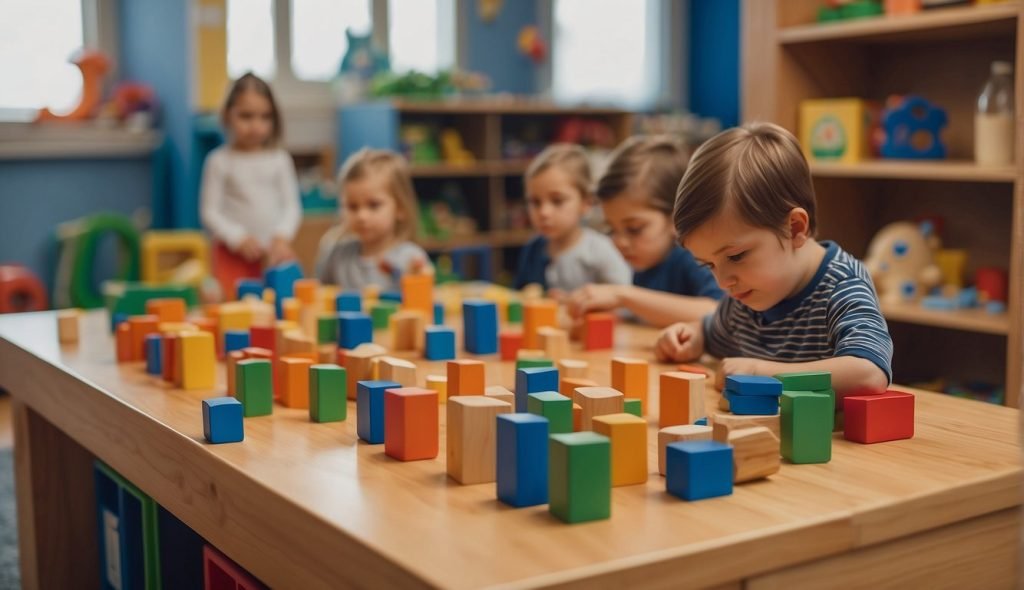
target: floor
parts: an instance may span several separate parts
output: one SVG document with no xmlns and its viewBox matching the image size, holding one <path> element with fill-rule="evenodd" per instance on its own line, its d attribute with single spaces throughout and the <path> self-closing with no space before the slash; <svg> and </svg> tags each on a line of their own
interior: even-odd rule
<svg viewBox="0 0 1024 590">
<path fill-rule="evenodd" d="M 12 457 L 13 431 L 11 420 L 11 399 L 8 394 L 0 392 L 0 588 L 19 588 L 21 584 L 19 579 L 16 513 L 14 494 Z"/>
</svg>

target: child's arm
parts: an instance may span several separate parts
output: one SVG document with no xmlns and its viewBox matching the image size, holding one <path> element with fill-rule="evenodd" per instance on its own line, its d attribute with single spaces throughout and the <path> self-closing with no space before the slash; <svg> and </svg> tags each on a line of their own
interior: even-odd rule
<svg viewBox="0 0 1024 590">
<path fill-rule="evenodd" d="M 673 323 L 697 320 L 714 311 L 717 304 L 715 300 L 709 298 L 687 296 L 630 285 L 604 285 L 590 284 L 572 293 L 568 301 L 570 315 L 574 318 L 581 318 L 586 312 L 613 309 L 623 307 L 629 310 L 643 321 L 657 327 L 664 327 Z"/>
<path fill-rule="evenodd" d="M 780 373 L 795 372 L 829 372 L 832 376 L 832 386 L 838 398 L 849 395 L 880 393 L 886 390 L 889 380 L 885 372 L 874 363 L 866 359 L 853 356 L 838 356 L 816 361 L 790 363 L 738 357 L 723 359 L 720 369 L 722 375 L 744 374 L 749 375 L 772 376 Z M 724 383 L 719 383 L 719 389 L 724 388 Z"/>
<path fill-rule="evenodd" d="M 688 362 L 700 358 L 704 351 L 704 332 L 702 319 L 692 322 L 682 322 L 674 324 L 664 329 L 660 334 L 655 346 L 655 354 L 657 359 L 662 362 Z"/>
<path fill-rule="evenodd" d="M 246 258 L 250 258 L 254 246 L 259 250 L 259 245 L 249 235 L 243 226 L 222 213 L 225 199 L 225 175 L 224 164 L 217 151 L 209 155 L 204 163 L 201 186 L 200 212 L 203 225 L 216 239 L 226 244 L 229 249 L 242 253 Z"/>
</svg>

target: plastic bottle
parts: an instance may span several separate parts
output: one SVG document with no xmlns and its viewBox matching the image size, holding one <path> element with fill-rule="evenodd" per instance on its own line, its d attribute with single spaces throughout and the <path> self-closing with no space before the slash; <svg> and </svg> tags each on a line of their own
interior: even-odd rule
<svg viewBox="0 0 1024 590">
<path fill-rule="evenodd" d="M 1014 149 L 1015 137 L 1013 67 L 1011 63 L 1003 61 L 994 61 L 991 66 L 991 74 L 978 98 L 975 120 L 975 161 L 981 165 L 1011 165 L 1014 160 Z"/>
</svg>

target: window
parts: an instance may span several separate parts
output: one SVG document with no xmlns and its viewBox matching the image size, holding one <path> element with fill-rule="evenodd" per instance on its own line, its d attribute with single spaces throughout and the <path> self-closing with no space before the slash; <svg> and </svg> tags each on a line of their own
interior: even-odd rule
<svg viewBox="0 0 1024 590">
<path fill-rule="evenodd" d="M 661 74 L 664 57 L 662 27 L 662 2 L 654 0 L 555 0 L 553 11 L 552 56 L 552 92 L 556 101 L 573 103 L 580 102 L 613 103 L 632 108 L 650 107 L 657 101 L 662 90 Z"/>
<path fill-rule="evenodd" d="M 81 94 L 82 82 L 80 70 L 68 61 L 84 44 L 82 0 L 0 0 L 0 77 L 0 120 L 32 120 L 39 108 L 47 107 L 56 112 L 68 111 L 76 105 Z"/>
<path fill-rule="evenodd" d="M 312 81 L 329 81 L 337 75 L 342 58 L 348 49 L 347 29 L 357 36 L 370 35 L 372 23 L 370 0 L 291 0 L 291 68 L 296 79 Z"/>
<path fill-rule="evenodd" d="M 455 17 L 453 0 L 388 0 L 389 28 L 388 32 L 390 65 L 393 70 L 400 73 L 413 70 L 432 75 L 441 70 L 450 69 L 455 63 Z"/>
<path fill-rule="evenodd" d="M 274 77 L 276 66 L 274 40 L 273 0 L 227 0 L 227 20 L 226 24 L 227 34 L 228 74 L 233 80 L 250 71 L 261 77 L 269 79 Z"/>
</svg>

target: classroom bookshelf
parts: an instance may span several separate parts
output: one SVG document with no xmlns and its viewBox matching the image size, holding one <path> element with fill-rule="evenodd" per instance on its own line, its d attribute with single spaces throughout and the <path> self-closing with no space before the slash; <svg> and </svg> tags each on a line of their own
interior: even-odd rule
<svg viewBox="0 0 1024 590">
<path fill-rule="evenodd" d="M 943 246 L 968 250 L 967 278 L 981 265 L 1008 269 L 1010 288 L 1007 313 L 991 314 L 977 310 L 935 311 L 913 304 L 883 306 L 896 346 L 894 362 L 896 382 L 933 380 L 939 378 L 1005 384 L 1005 404 L 1020 406 L 1024 328 L 1021 285 L 1024 278 L 1024 168 L 1020 165 L 1024 134 L 1017 132 L 1015 166 L 981 167 L 973 162 L 973 126 L 976 97 L 988 77 L 991 61 L 1004 60 L 1014 63 L 1017 130 L 1024 130 L 1022 78 L 1022 5 L 1016 1 L 935 9 L 904 16 L 883 16 L 821 24 L 814 21 L 822 0 L 748 0 L 743 7 L 743 120 L 770 120 L 798 133 L 798 105 L 803 99 L 853 96 L 883 101 L 889 94 L 919 94 L 947 109 L 949 123 L 943 135 L 950 159 L 939 161 L 876 160 L 853 164 L 813 163 L 811 169 L 819 202 L 819 236 L 836 240 L 858 257 L 864 257 L 873 234 L 892 221 L 937 215 L 944 219 Z"/>
</svg>

